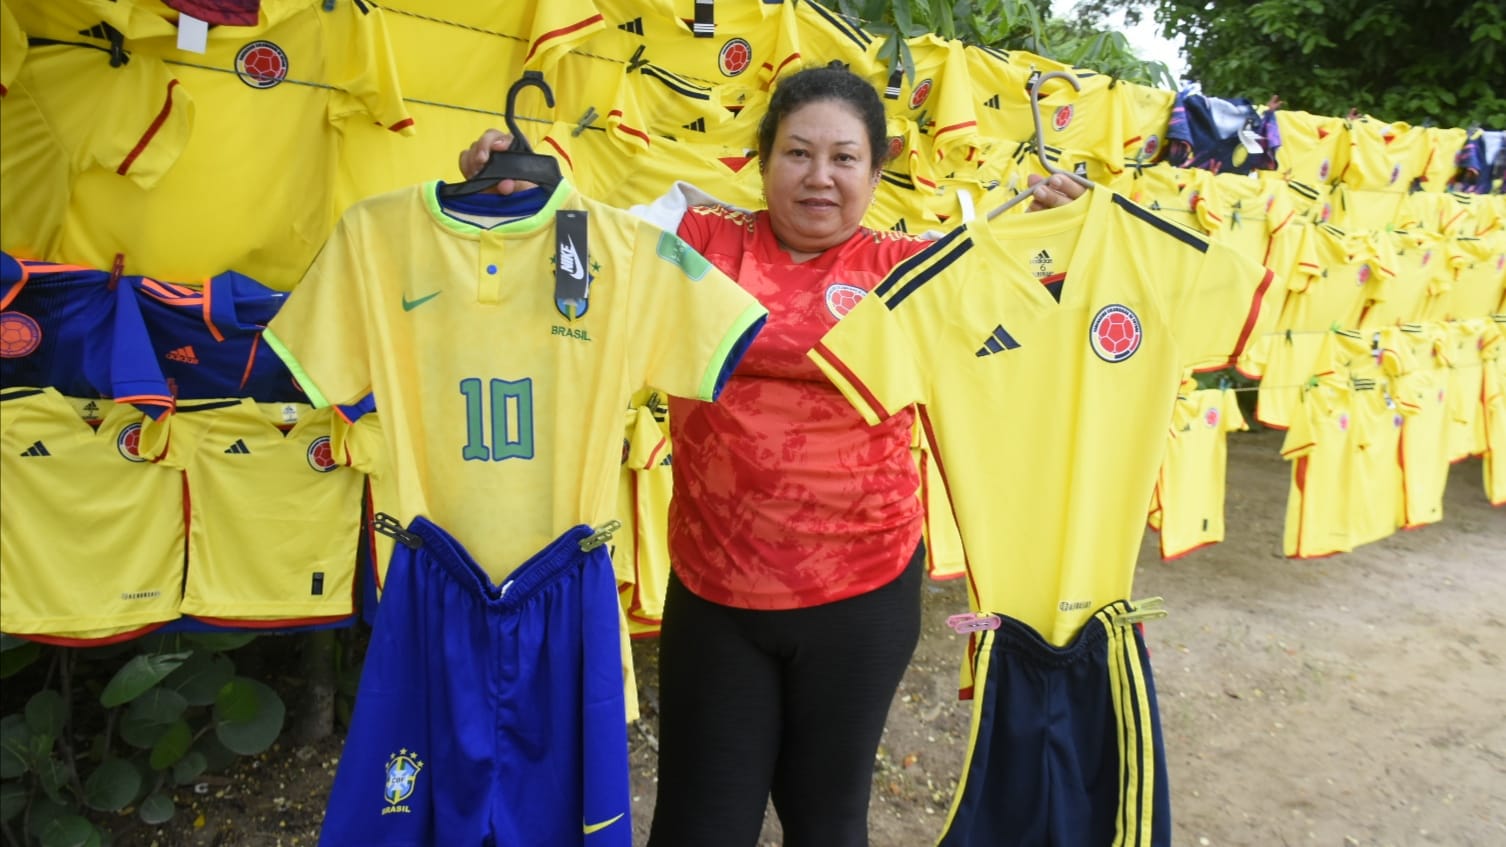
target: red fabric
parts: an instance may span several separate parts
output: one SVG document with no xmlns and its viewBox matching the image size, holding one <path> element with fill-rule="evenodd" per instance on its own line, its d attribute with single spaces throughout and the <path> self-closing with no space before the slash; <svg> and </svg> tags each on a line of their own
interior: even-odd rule
<svg viewBox="0 0 1506 847">
<path fill-rule="evenodd" d="M 669 418 L 674 449 L 674 496 L 670 504 L 669 541 L 672 566 L 687 589 L 712 602 L 743 608 L 783 609 L 813 606 L 861 594 L 891 581 L 903 570 L 921 536 L 923 509 L 918 497 L 919 477 L 909 449 L 914 416 L 909 408 L 871 428 L 805 355 L 860 295 L 876 286 L 894 265 L 923 248 L 927 242 L 899 234 L 862 229 L 847 242 L 806 263 L 794 264 L 773 239 L 766 212 L 750 215 L 718 209 L 692 209 L 679 228 L 684 239 L 757 298 L 771 312 L 765 326 L 747 352 L 715 404 L 672 398 Z"/>
<path fill-rule="evenodd" d="M 215 25 L 232 26 L 256 26 L 259 20 L 260 0 L 163 0 L 165 5 L 175 10 Z"/>
</svg>

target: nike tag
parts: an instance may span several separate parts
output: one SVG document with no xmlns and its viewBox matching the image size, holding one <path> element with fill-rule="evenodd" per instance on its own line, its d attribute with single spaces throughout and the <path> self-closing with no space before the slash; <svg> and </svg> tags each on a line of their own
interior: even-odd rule
<svg viewBox="0 0 1506 847">
<path fill-rule="evenodd" d="M 556 214 L 555 222 L 556 242 L 555 285 L 555 299 L 557 308 L 568 320 L 574 320 L 584 315 L 588 307 L 588 301 L 590 278 L 589 267 L 590 260 L 587 241 L 587 212 L 560 210 Z"/>
</svg>

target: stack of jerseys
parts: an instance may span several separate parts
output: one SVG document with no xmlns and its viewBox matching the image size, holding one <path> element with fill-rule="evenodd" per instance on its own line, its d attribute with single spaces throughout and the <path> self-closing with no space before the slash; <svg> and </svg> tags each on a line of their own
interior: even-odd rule
<svg viewBox="0 0 1506 847">
<path fill-rule="evenodd" d="M 0 381 L 0 471 L 7 483 L 0 489 L 0 632 L 62 643 L 94 643 L 128 638 L 154 628 L 281 628 L 346 622 L 353 615 L 358 540 L 365 478 L 331 449 L 336 420 L 331 410 L 313 410 L 286 367 L 261 340 L 261 328 L 286 296 L 237 273 L 225 273 L 194 286 L 6 256 L 0 257 Z M 290 495 L 298 497 L 299 509 L 285 506 Z"/>
</svg>

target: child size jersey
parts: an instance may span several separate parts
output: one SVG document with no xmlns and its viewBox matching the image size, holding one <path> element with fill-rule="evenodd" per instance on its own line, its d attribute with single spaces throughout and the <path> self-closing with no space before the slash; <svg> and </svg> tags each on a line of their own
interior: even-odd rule
<svg viewBox="0 0 1506 847">
<path fill-rule="evenodd" d="M 419 514 L 441 521 L 489 568 L 506 569 L 577 522 L 598 525 L 614 517 L 622 409 L 633 392 L 647 385 L 708 401 L 715 398 L 750 337 L 762 326 L 764 308 L 675 237 L 622 211 L 584 196 L 563 180 L 551 194 L 539 189 L 505 198 L 485 194 L 442 205 L 434 182 L 368 198 L 347 211 L 309 271 L 266 332 L 315 404 L 348 403 L 374 391 L 400 502 L 393 514 L 404 522 Z M 556 296 L 556 271 L 587 282 L 587 296 L 569 304 Z M 496 532 L 496 515 L 508 514 L 508 532 Z"/>
<path fill-rule="evenodd" d="M 631 585 L 624 611 L 635 636 L 658 633 L 670 569 L 667 531 L 669 506 L 673 484 L 673 453 L 666 431 L 668 410 L 666 400 L 656 393 L 651 393 L 643 402 L 630 409 L 623 468 L 627 502 L 619 506 L 619 512 L 628 516 L 633 535 L 620 538 L 616 562 L 631 569 L 627 576 Z M 621 583 L 624 576 L 619 569 L 618 579 Z"/>
<path fill-rule="evenodd" d="M 1484 236 L 1458 237 L 1453 239 L 1457 260 L 1454 274 L 1445 297 L 1445 304 L 1429 316 L 1444 319 L 1465 319 L 1486 317 L 1493 313 L 1506 293 L 1506 232 L 1498 229 Z"/>
<path fill-rule="evenodd" d="M 393 130 L 412 133 L 411 120 L 404 108 L 381 10 L 365 4 L 339 3 L 328 13 L 320 5 L 282 0 L 264 5 L 268 23 L 257 28 L 211 27 L 204 54 L 179 50 L 172 36 L 127 42 L 133 61 L 164 61 L 195 103 L 193 129 L 171 169 L 148 190 L 125 177 L 95 167 L 76 176 L 59 252 L 72 260 L 108 268 L 117 253 L 124 255 L 126 272 L 173 280 L 203 279 L 231 267 L 281 291 L 292 287 L 327 235 L 338 211 L 333 202 L 341 124 L 376 121 Z"/>
<path fill-rule="evenodd" d="M 1172 109 L 1176 96 L 1175 92 L 1123 80 L 1119 80 L 1109 86 L 1119 120 L 1119 129 L 1125 168 L 1149 166 L 1164 159 Z"/>
<path fill-rule="evenodd" d="M 1506 505 L 1506 314 L 1498 314 L 1492 317 L 1497 329 L 1495 335 L 1488 335 L 1481 349 L 1483 372 L 1482 401 L 1485 424 L 1487 448 L 1482 464 L 1486 498 L 1495 506 Z"/>
<path fill-rule="evenodd" d="M 675 494 L 669 510 L 669 543 L 676 576 L 695 595 L 719 604 L 752 609 L 795 609 L 852 597 L 892 581 L 911 559 L 923 531 L 918 474 L 909 452 L 913 415 L 902 406 L 876 428 L 855 427 L 851 407 L 805 356 L 823 334 L 842 319 L 894 265 L 923 248 L 927 242 L 898 233 L 860 228 L 846 241 L 805 262 L 793 262 L 773 235 L 767 212 L 750 213 L 698 205 L 685 215 L 678 229 L 687 241 L 769 309 L 769 320 L 715 404 L 694 403 L 671 394 L 670 415 Z"/>
<path fill-rule="evenodd" d="M 979 135 L 1022 143 L 1033 140 L 1036 123 L 1031 113 L 1030 86 L 1039 75 L 1055 71 L 1070 72 L 1081 86 L 1079 91 L 1064 79 L 1050 80 L 1039 94 L 1039 115 L 1047 156 L 1065 167 L 1079 159 L 1090 159 L 1110 177 L 1122 169 L 1125 156 L 1116 97 L 1110 93 L 1111 77 L 1082 68 L 1076 68 L 1024 51 L 1007 52 L 987 48 L 969 47 L 966 54 Z M 1103 175 L 1090 169 L 1091 179 Z"/>
<path fill-rule="evenodd" d="M 1422 190 L 1432 192 L 1448 191 L 1457 169 L 1455 162 L 1458 154 L 1468 139 L 1468 130 L 1456 127 L 1424 127 L 1428 152 L 1426 157 L 1420 184 Z"/>
<path fill-rule="evenodd" d="M 1203 202 L 1211 207 L 1219 222 L 1211 234 L 1214 239 L 1227 244 L 1245 256 L 1277 272 L 1277 285 L 1286 286 L 1285 274 L 1291 267 L 1288 258 L 1298 245 L 1291 236 L 1299 229 L 1290 225 L 1297 214 L 1284 182 L 1272 172 L 1263 171 L 1253 177 L 1230 173 L 1214 175 L 1202 188 Z"/>
<path fill-rule="evenodd" d="M 1352 393 L 1340 379 L 1330 378 L 1301 388 L 1300 400 L 1291 416 L 1281 451 L 1283 458 L 1291 462 L 1290 482 L 1284 521 L 1283 554 L 1293 558 L 1315 558 L 1351 551 L 1353 544 L 1349 523 L 1351 487 L 1348 478 L 1353 466 L 1350 460 L 1360 449 L 1355 443 L 1359 436 L 1353 424 Z"/>
<path fill-rule="evenodd" d="M 169 387 L 154 357 L 149 335 L 132 288 L 127 284 L 112 285 L 109 273 L 86 267 L 26 259 L 0 254 L 0 386 L 50 386 L 72 396 L 109 396 L 122 403 L 131 403 L 156 418 L 168 412 L 174 404 Z"/>
<path fill-rule="evenodd" d="M 181 612 L 212 622 L 234 622 L 239 625 L 325 621 L 349 616 L 353 611 L 355 565 L 364 487 L 364 476 L 337 461 L 331 445 L 332 411 L 299 404 L 262 404 L 243 399 L 180 406 L 173 415 L 152 424 L 147 433 L 154 461 L 185 471 L 189 518 L 187 572 Z"/>
<path fill-rule="evenodd" d="M 1282 142 L 1276 153 L 1277 167 L 1288 179 L 1309 185 L 1322 185 L 1336 180 L 1347 164 L 1350 145 L 1344 118 L 1315 115 L 1303 111 L 1278 109 L 1274 113 L 1274 119 Z"/>
<path fill-rule="evenodd" d="M 907 39 L 906 45 L 913 60 L 913 75 L 901 73 L 891 78 L 883 93 L 886 110 L 890 116 L 912 122 L 928 137 L 932 170 L 940 175 L 970 159 L 979 132 L 978 119 L 967 53 L 961 41 L 924 34 Z"/>
<path fill-rule="evenodd" d="M 1226 172 L 1245 173 L 1274 167 L 1281 140 L 1269 113 L 1260 113 L 1249 99 L 1241 97 L 1227 98 L 1205 95 L 1198 84 L 1193 83 L 1177 91 L 1169 122 L 1167 160 L 1175 166 L 1201 168 L 1217 173 Z"/>
<path fill-rule="evenodd" d="M 1497 331 L 1491 318 L 1474 318 L 1466 320 L 1446 322 L 1448 351 L 1446 358 L 1450 369 L 1448 395 L 1449 402 L 1448 455 L 1451 463 L 1483 454 L 1487 447 L 1484 418 L 1481 412 L 1483 395 L 1483 374 L 1481 352 L 1487 345 L 1486 334 Z"/>
<path fill-rule="evenodd" d="M 919 404 L 954 507 L 967 558 L 972 608 L 1022 620 L 1054 646 L 1070 643 L 1096 609 L 1129 595 L 1145 514 L 1164 449 L 1168 418 L 1183 371 L 1226 367 L 1250 338 L 1266 332 L 1272 317 L 1264 305 L 1272 274 L 1216 243 L 1155 217 L 1121 195 L 1102 189 L 1064 207 L 960 227 L 901 265 L 823 339 L 810 356 L 871 424 L 910 404 Z M 1043 249 L 1065 257 L 1059 289 L 1047 288 L 1012 257 L 1034 255 Z M 1050 473 L 1023 473 L 1026 468 L 1052 468 Z M 1092 534 L 1071 530 L 1091 522 Z"/>
<path fill-rule="evenodd" d="M 51 636 L 62 642 L 128 638 L 179 617 L 185 536 L 181 472 L 145 461 L 139 450 L 144 416 L 131 406 L 99 399 L 65 398 L 51 387 L 10 391 L 0 396 L 0 508 L 0 632 L 29 636 Z"/>
<path fill-rule="evenodd" d="M 787 64 L 789 57 L 778 52 L 786 46 L 778 35 L 788 4 L 758 1 L 714 3 L 680 0 L 595 0 L 604 20 L 604 28 L 581 48 L 581 52 L 597 54 L 624 62 L 635 58 L 648 61 L 668 71 L 708 86 L 733 80 L 766 89 L 774 74 Z"/>
<path fill-rule="evenodd" d="M 1232 388 L 1197 389 L 1194 381 L 1191 392 L 1185 380 L 1182 394 L 1178 395 L 1171 435 L 1156 483 L 1155 496 L 1159 509 L 1160 554 L 1163 559 L 1171 560 L 1224 539 L 1225 519 L 1224 514 L 1228 432 L 1249 429 Z"/>
<path fill-rule="evenodd" d="M 147 277 L 124 277 L 121 284 L 134 288 L 160 367 L 176 398 L 183 400 L 242 397 L 264 402 L 308 402 L 284 363 L 262 339 L 262 332 L 288 295 L 230 270 L 196 285 L 163 282 Z"/>
<path fill-rule="evenodd" d="M 38 258 L 62 259 L 63 228 L 76 176 L 95 168 L 149 191 L 175 164 L 194 125 L 194 102 L 163 62 L 145 56 L 115 68 L 105 40 L 88 36 L 87 32 L 69 37 L 68 42 L 40 41 L 26 52 L 27 60 L 0 99 L 0 138 L 6 153 L 0 164 L 0 243 L 6 251 Z M 110 110 L 98 109 L 100 102 L 112 103 Z"/>
<path fill-rule="evenodd" d="M 1396 401 L 1404 412 L 1400 451 L 1403 485 L 1400 526 L 1409 529 L 1437 522 L 1443 518 L 1443 501 L 1449 466 L 1447 454 L 1447 407 L 1448 369 L 1444 358 L 1446 331 L 1441 324 L 1409 324 L 1383 328 L 1380 332 L 1380 347 L 1388 353 L 1382 363 L 1390 377 Z"/>
<path fill-rule="evenodd" d="M 1347 130 L 1350 146 L 1346 164 L 1338 176 L 1341 182 L 1354 188 L 1398 194 L 1406 193 L 1423 178 L 1431 149 L 1424 127 L 1415 127 L 1402 122 L 1383 122 L 1367 115 L 1348 123 Z"/>
</svg>

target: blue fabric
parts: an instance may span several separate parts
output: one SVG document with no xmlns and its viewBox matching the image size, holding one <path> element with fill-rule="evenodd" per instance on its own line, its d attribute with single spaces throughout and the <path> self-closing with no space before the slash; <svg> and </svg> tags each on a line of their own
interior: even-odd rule
<svg viewBox="0 0 1506 847">
<path fill-rule="evenodd" d="M 1101 847 L 1122 843 L 1134 847 L 1167 847 L 1172 843 L 1169 789 L 1153 680 L 1142 635 L 1137 627 L 1107 623 L 1119 603 L 1097 613 L 1070 646 L 1053 647 L 1023 622 L 1003 616 L 1000 628 L 986 635 L 980 650 L 989 652 L 988 670 L 975 693 L 981 713 L 956 811 L 937 847 Z M 1128 788 L 1147 802 L 1129 809 L 1121 801 L 1122 772 L 1142 773 Z M 1134 749 L 1148 736 L 1154 760 L 1121 761 L 1121 745 Z M 1116 709 L 1115 676 L 1124 708 Z M 1119 826 L 1126 827 L 1124 841 L 1115 841 Z M 1149 726 L 1137 717 L 1148 707 Z M 1136 686 L 1135 667 L 1144 685 Z"/>
<path fill-rule="evenodd" d="M 473 845 L 548 847 L 632 847 L 626 724 L 615 580 L 605 545 L 584 553 L 578 548 L 590 527 L 575 527 L 519 567 L 498 587 L 451 535 L 420 516 L 407 529 L 422 540 L 418 549 L 396 544 L 358 691 L 353 719 L 332 789 L 320 841 L 324 847 L 399 847 Z"/>
<path fill-rule="evenodd" d="M 1262 115 L 1247 98 L 1226 99 L 1206 96 L 1197 86 L 1188 86 L 1177 92 L 1169 124 L 1167 161 L 1178 167 L 1196 167 L 1217 172 L 1227 171 L 1246 174 L 1258 169 L 1272 169 L 1276 167 L 1275 150 L 1281 143 L 1275 127 L 1274 111 Z M 1243 145 L 1237 133 L 1248 126 L 1264 150 L 1260 153 L 1250 153 Z"/>
</svg>

